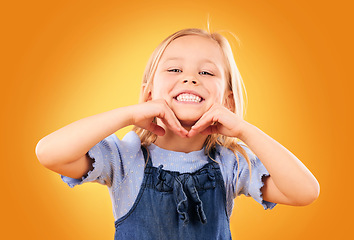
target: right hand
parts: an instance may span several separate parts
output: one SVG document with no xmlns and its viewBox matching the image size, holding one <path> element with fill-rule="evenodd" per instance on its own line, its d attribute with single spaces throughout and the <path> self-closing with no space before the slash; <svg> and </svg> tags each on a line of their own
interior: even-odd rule
<svg viewBox="0 0 354 240">
<path fill-rule="evenodd" d="M 150 131 L 159 136 L 163 136 L 165 134 L 166 130 L 162 127 L 152 122 L 155 117 L 160 118 L 164 125 L 176 134 L 182 137 L 187 137 L 188 131 L 184 129 L 172 110 L 164 99 L 157 99 L 159 100 L 154 100 L 132 106 L 135 108 L 132 114 L 132 124 Z"/>
</svg>

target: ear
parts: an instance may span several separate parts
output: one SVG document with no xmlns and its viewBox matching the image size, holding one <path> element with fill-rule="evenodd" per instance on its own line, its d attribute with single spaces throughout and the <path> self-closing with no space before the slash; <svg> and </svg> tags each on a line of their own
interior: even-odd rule
<svg viewBox="0 0 354 240">
<path fill-rule="evenodd" d="M 147 89 L 145 88 L 147 87 L 147 83 L 143 83 L 141 89 L 141 98 L 145 98 L 143 97 L 146 96 L 146 101 L 151 101 L 152 99 L 152 95 L 150 86 L 149 89 Z M 149 92 L 145 93 L 146 90 Z"/>
<path fill-rule="evenodd" d="M 230 111 L 234 112 L 235 108 L 235 104 L 233 92 L 230 90 L 229 90 L 225 93 L 224 98 L 224 103 L 223 103 L 225 107 L 229 109 Z"/>
</svg>

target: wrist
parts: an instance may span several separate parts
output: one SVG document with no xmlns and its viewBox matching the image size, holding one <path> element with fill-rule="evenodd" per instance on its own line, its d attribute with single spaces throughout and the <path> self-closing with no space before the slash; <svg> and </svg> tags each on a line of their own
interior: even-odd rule
<svg viewBox="0 0 354 240">
<path fill-rule="evenodd" d="M 127 126 L 131 125 L 135 125 L 136 123 L 136 117 L 134 113 L 137 112 L 133 109 L 137 106 L 136 105 L 132 105 L 130 106 L 124 107 L 124 111 L 126 116 L 127 116 L 127 122 L 126 120 Z"/>
<path fill-rule="evenodd" d="M 246 142 L 248 138 L 249 133 L 250 133 L 255 126 L 251 124 L 244 120 L 242 120 L 241 123 L 240 130 L 239 134 L 237 138 L 244 142 Z"/>
</svg>

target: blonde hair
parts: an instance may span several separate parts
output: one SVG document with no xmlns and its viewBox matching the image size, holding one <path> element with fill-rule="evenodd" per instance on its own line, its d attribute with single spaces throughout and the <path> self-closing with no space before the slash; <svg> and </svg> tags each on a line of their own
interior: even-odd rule
<svg viewBox="0 0 354 240">
<path fill-rule="evenodd" d="M 243 91 L 246 95 L 244 84 L 234 59 L 231 47 L 227 39 L 219 33 L 210 31 L 208 27 L 208 31 L 196 28 L 186 28 L 174 33 L 169 36 L 159 44 L 150 57 L 146 66 L 143 76 L 142 85 L 145 87 L 141 89 L 140 100 L 141 103 L 147 101 L 150 89 L 152 85 L 155 72 L 162 55 L 169 44 L 174 40 L 182 36 L 193 35 L 201 36 L 216 41 L 219 45 L 224 55 L 226 61 L 225 74 L 228 88 L 232 91 L 233 97 L 233 101 L 225 99 L 230 110 L 243 119 L 244 115 L 244 106 Z M 224 136 L 219 134 L 210 134 L 204 143 L 205 147 L 205 154 L 210 155 L 211 150 L 215 149 L 217 143 L 218 144 L 229 149 L 235 153 L 237 162 L 239 165 L 239 160 L 237 154 L 237 152 L 241 153 L 245 158 L 248 163 L 251 172 L 251 164 L 248 155 L 238 142 L 241 141 L 236 138 Z M 142 146 L 147 146 L 154 142 L 158 136 L 149 131 L 135 126 L 133 130 L 137 133 L 141 140 Z"/>
</svg>

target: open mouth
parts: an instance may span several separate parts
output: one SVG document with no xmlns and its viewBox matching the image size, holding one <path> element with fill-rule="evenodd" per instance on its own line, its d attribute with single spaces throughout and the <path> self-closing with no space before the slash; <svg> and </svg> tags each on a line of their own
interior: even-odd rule
<svg viewBox="0 0 354 240">
<path fill-rule="evenodd" d="M 173 98 L 179 102 L 186 102 L 199 103 L 203 101 L 204 99 L 201 97 L 197 95 L 190 93 L 182 93 Z"/>
</svg>

